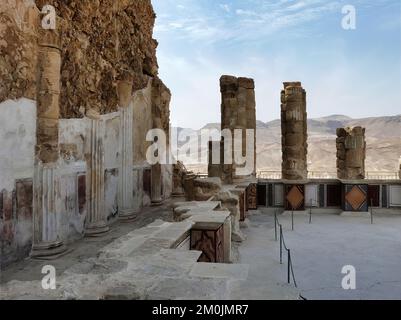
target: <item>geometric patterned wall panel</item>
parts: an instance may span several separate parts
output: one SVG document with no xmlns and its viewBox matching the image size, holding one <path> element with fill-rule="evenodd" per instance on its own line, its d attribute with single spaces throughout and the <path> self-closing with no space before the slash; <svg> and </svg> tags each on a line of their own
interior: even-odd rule
<svg viewBox="0 0 401 320">
<path fill-rule="evenodd" d="M 381 193 L 382 199 L 381 197 L 382 204 L 382 208 L 387 208 L 388 206 L 388 186 L 386 185 L 382 185 L 382 195 Z"/>
<path fill-rule="evenodd" d="M 318 192 L 319 188 L 319 185 L 315 185 L 309 184 L 305 186 L 305 198 L 306 206 L 309 207 L 319 207 L 319 196 Z"/>
<path fill-rule="evenodd" d="M 280 207 L 284 206 L 284 185 L 282 184 L 274 184 L 274 206 L 276 207 Z"/>
<path fill-rule="evenodd" d="M 247 209 L 250 210 L 256 210 L 257 208 L 257 184 L 250 184 L 247 189 L 246 191 L 247 197 Z"/>
<path fill-rule="evenodd" d="M 286 193 L 285 202 L 285 210 L 288 210 L 301 211 L 305 210 L 305 185 L 286 185 L 285 188 Z"/>
<path fill-rule="evenodd" d="M 190 235 L 190 249 L 200 251 L 203 252 L 197 262 L 224 263 L 224 228 L 222 224 L 217 230 L 202 230 L 192 229 Z"/>
<path fill-rule="evenodd" d="M 341 207 L 342 203 L 342 189 L 340 184 L 334 184 L 330 185 L 327 185 L 326 190 L 327 190 L 326 199 L 327 199 L 326 202 L 327 207 Z"/>
<path fill-rule="evenodd" d="M 257 202 L 258 206 L 262 206 L 266 207 L 267 205 L 267 191 L 268 185 L 266 184 L 258 184 L 257 187 Z"/>
<path fill-rule="evenodd" d="M 273 197 L 274 186 L 273 184 L 269 184 L 268 186 L 267 195 L 267 205 L 268 207 L 272 207 L 274 206 Z"/>
<path fill-rule="evenodd" d="M 325 192 L 326 186 L 324 184 L 320 184 L 322 185 L 319 185 L 319 205 L 322 209 L 323 208 L 326 206 L 325 200 L 325 196 L 326 190 Z"/>
<path fill-rule="evenodd" d="M 401 185 L 390 185 L 389 188 L 389 202 L 390 207 L 401 207 Z"/>
<path fill-rule="evenodd" d="M 369 185 L 368 188 L 368 205 L 374 207 L 380 207 L 380 185 Z"/>
<path fill-rule="evenodd" d="M 344 211 L 359 212 L 368 212 L 368 185 L 344 185 Z"/>
</svg>

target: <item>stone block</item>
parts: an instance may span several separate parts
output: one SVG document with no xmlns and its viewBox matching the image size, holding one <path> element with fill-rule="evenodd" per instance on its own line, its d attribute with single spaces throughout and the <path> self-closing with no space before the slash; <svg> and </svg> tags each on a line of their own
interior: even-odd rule
<svg viewBox="0 0 401 320">
<path fill-rule="evenodd" d="M 239 77 L 238 80 L 239 87 L 245 88 L 248 89 L 255 89 L 255 85 L 254 80 L 249 78 Z"/>
</svg>

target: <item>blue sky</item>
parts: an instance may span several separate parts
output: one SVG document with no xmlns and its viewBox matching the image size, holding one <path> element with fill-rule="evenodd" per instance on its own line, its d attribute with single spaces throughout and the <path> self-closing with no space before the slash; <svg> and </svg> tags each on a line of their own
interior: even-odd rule
<svg viewBox="0 0 401 320">
<path fill-rule="evenodd" d="M 308 112 L 310 117 L 318 117 L 333 114 L 344 114 L 355 118 L 363 117 L 401 114 L 401 0 L 231 0 L 152 0 L 157 17 L 154 37 L 159 41 L 158 56 L 161 78 L 172 91 L 171 118 L 172 126 L 199 128 L 207 123 L 220 121 L 220 102 L 219 79 L 222 74 L 251 77 L 256 81 L 257 119 L 267 122 L 279 118 L 280 106 L 280 93 L 283 81 L 301 81 L 307 92 Z M 353 5 L 356 10 L 356 30 L 343 30 L 341 23 L 343 18 L 342 9 L 344 5 Z"/>
</svg>

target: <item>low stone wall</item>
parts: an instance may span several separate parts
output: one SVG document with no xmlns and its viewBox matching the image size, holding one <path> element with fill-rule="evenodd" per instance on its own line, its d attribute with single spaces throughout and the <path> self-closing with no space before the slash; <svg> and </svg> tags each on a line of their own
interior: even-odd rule
<svg viewBox="0 0 401 320">
<path fill-rule="evenodd" d="M 366 211 L 372 207 L 376 210 L 380 208 L 382 213 L 387 209 L 392 212 L 395 210 L 401 210 L 401 180 L 350 180 L 328 179 L 314 179 L 299 181 L 298 185 L 303 186 L 303 209 L 315 208 L 318 209 L 324 209 L 328 212 L 333 210 L 348 211 L 345 204 L 348 201 L 350 205 L 359 206 L 361 211 Z M 285 209 L 286 198 L 288 195 L 286 186 L 294 186 L 293 182 L 286 180 L 268 180 L 260 179 L 258 183 L 258 202 L 259 206 L 281 209 Z M 360 203 L 357 202 L 361 194 Z M 354 208 L 347 207 L 354 212 Z M 352 191 L 351 195 L 346 195 Z M 363 193 L 365 198 L 363 200 Z"/>
</svg>

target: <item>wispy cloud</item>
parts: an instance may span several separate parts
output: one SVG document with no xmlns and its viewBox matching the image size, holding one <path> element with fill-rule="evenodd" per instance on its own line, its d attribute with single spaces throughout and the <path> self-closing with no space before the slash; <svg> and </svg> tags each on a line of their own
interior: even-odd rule
<svg viewBox="0 0 401 320">
<path fill-rule="evenodd" d="M 401 44 L 394 39 L 399 39 L 401 28 L 399 14 L 401 6 L 400 0 L 198 0 L 153 0 L 157 15 L 155 37 L 159 42 L 158 56 L 161 76 L 173 92 L 172 107 L 172 120 L 174 125 L 187 125 L 198 128 L 208 122 L 219 121 L 220 101 L 218 79 L 223 74 L 254 77 L 256 83 L 258 119 L 269 120 L 279 117 L 280 92 L 284 80 L 301 80 L 308 92 L 308 110 L 313 118 L 331 113 L 343 113 L 356 117 L 383 114 L 399 113 L 401 102 L 401 79 L 399 73 L 401 66 Z M 357 30 L 345 32 L 341 27 L 342 14 L 341 7 L 347 4 L 354 4 L 357 10 Z M 196 112 L 197 117 L 188 117 L 188 110 Z"/>
<path fill-rule="evenodd" d="M 174 0 L 156 0 L 157 5 L 163 8 L 167 8 L 168 15 L 158 16 L 156 33 L 176 32 L 168 27 L 181 25 L 179 37 L 195 41 L 203 40 L 210 42 L 243 40 L 245 35 L 249 40 L 256 39 L 261 35 L 265 35 L 321 18 L 326 14 L 338 10 L 340 5 L 340 1 L 308 0 L 299 1 L 289 0 L 264 1 L 260 0 L 236 0 L 229 4 L 216 0 L 214 6 L 211 1 L 184 0 L 174 5 Z"/>
</svg>

